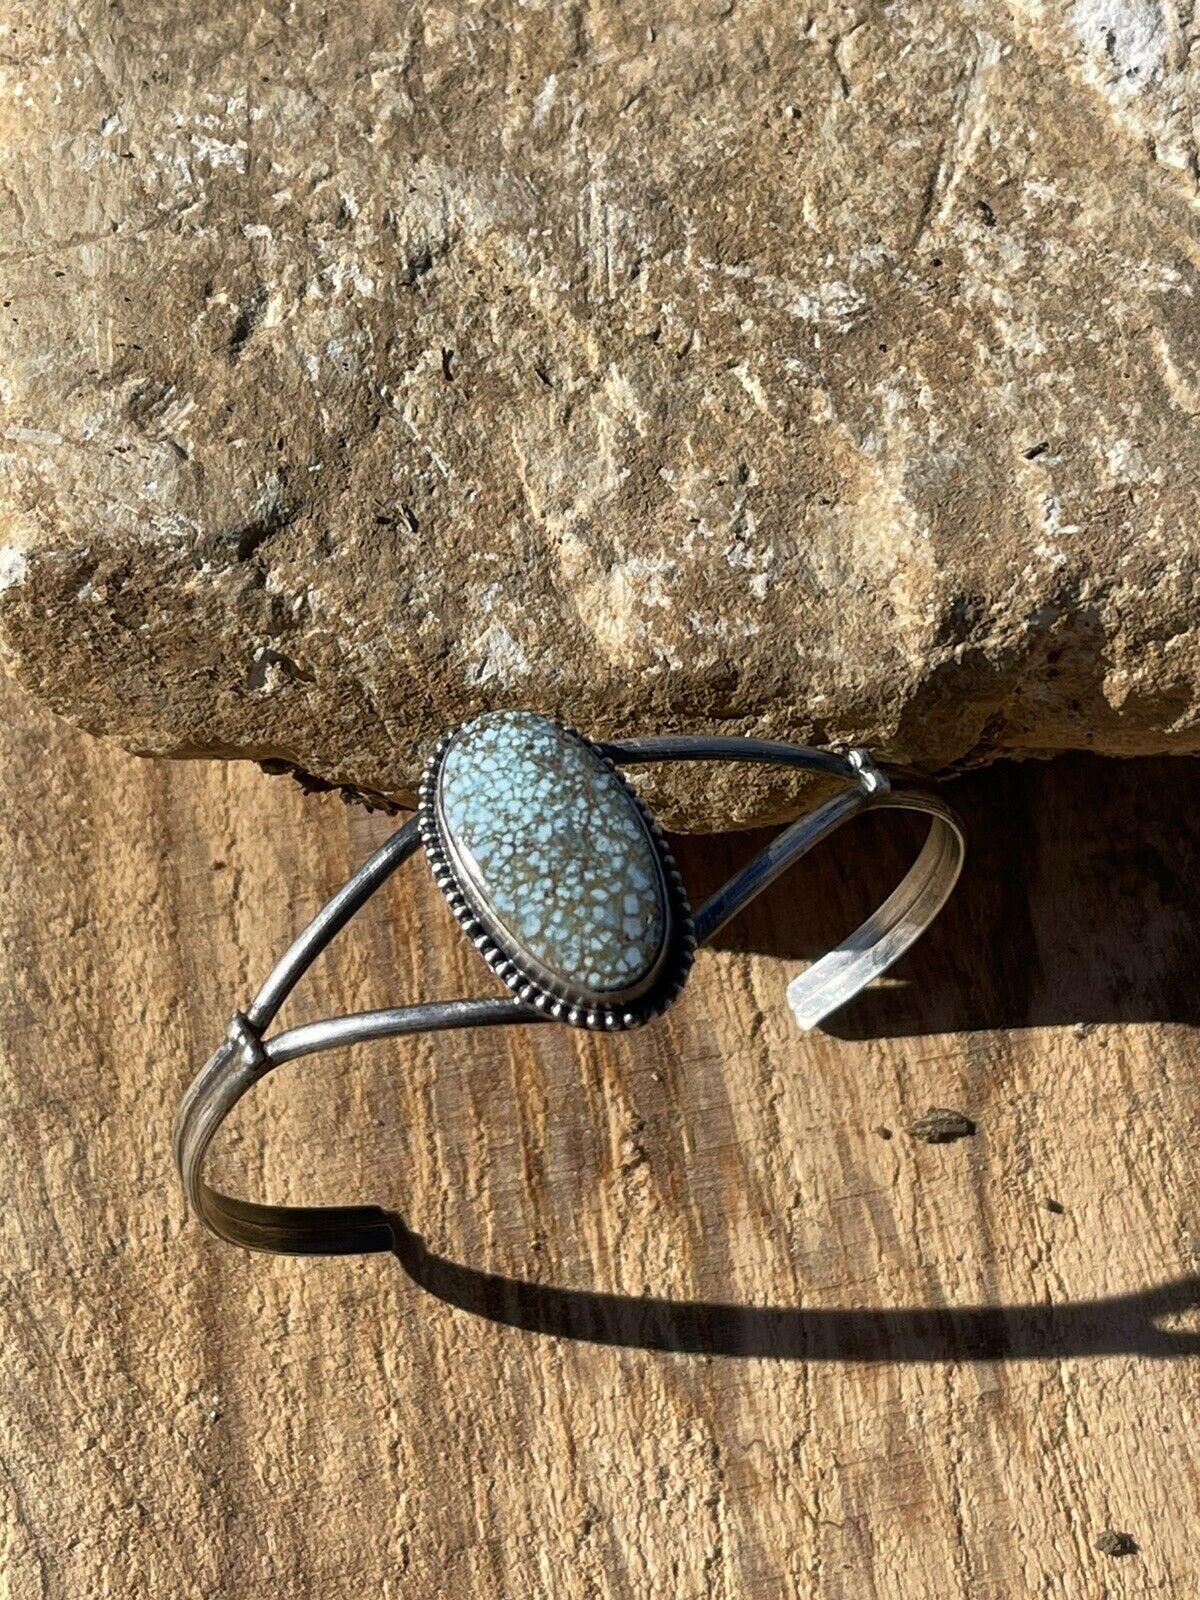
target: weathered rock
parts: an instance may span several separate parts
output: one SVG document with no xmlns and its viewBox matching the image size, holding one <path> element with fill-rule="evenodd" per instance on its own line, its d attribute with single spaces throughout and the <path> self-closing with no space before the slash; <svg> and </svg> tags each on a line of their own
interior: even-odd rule
<svg viewBox="0 0 1200 1600">
<path fill-rule="evenodd" d="M 4 44 L 3 546 L 0 636 L 16 672 L 62 713 L 145 751 L 282 759 L 327 780 L 408 798 L 435 732 L 483 706 L 513 704 L 559 713 L 588 732 L 715 727 L 823 742 L 855 741 L 931 769 L 1077 746 L 1124 753 L 1200 748 L 1196 486 L 1200 479 L 1195 28 L 1145 0 L 995 6 L 753 3 L 415 5 L 151 4 L 60 8 L 16 0 Z M 779 813 L 788 802 L 774 781 L 682 771 L 657 795 L 673 821 L 700 826 Z"/>
</svg>

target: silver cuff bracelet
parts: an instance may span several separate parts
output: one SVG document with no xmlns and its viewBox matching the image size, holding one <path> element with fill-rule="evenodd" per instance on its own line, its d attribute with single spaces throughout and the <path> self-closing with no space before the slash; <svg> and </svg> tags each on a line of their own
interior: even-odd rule
<svg viewBox="0 0 1200 1600">
<path fill-rule="evenodd" d="M 198 1217 L 219 1237 L 251 1248 L 295 1254 L 340 1254 L 394 1249 L 394 1229 L 387 1213 L 375 1206 L 300 1208 L 249 1203 L 218 1193 L 202 1180 L 205 1152 L 241 1096 L 276 1066 L 318 1051 L 414 1032 L 546 1021 L 605 1031 L 640 1026 L 665 1010 L 681 992 L 699 947 L 812 847 L 860 811 L 892 807 L 923 812 L 931 819 L 928 837 L 913 867 L 889 897 L 854 933 L 792 980 L 787 997 L 800 1027 L 813 1028 L 894 963 L 931 923 L 955 886 L 965 854 L 961 823 L 941 798 L 898 769 L 876 766 L 862 749 L 839 754 L 737 737 L 669 736 L 596 743 L 544 716 L 507 710 L 475 717 L 443 737 L 425 769 L 418 812 L 378 849 L 297 937 L 187 1090 L 174 1123 L 174 1155 L 187 1198 Z M 421 847 L 462 929 L 510 995 L 434 1002 L 336 1017 L 264 1036 L 283 1003 L 313 961 L 395 869 Z M 845 788 L 785 828 L 694 913 L 662 831 L 620 769 L 641 764 L 675 761 L 755 762 L 799 769 L 843 780 Z"/>
</svg>

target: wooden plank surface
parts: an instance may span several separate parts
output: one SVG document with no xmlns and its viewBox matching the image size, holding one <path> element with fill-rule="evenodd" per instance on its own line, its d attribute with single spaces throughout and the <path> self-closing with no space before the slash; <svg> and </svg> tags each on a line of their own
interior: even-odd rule
<svg viewBox="0 0 1200 1600">
<path fill-rule="evenodd" d="M 282 1069 L 236 1115 L 217 1164 L 231 1188 L 283 1200 L 369 1198 L 402 1211 L 415 1233 L 399 1260 L 275 1260 L 222 1247 L 186 1218 L 169 1160 L 169 1124 L 183 1083 L 294 930 L 392 824 L 248 767 L 141 762 L 76 735 L 6 692 L 0 795 L 0 1252 L 0 1596 L 321 1596 L 643 1597 L 1194 1596 L 1200 1589 L 1196 904 L 1200 893 L 1200 785 L 1196 764 L 1073 761 L 979 774 L 955 786 L 971 830 L 971 864 L 951 911 L 887 984 L 817 1035 L 800 1036 L 783 1005 L 787 977 L 882 891 L 917 839 L 891 818 L 864 819 L 795 871 L 702 958 L 679 1008 L 649 1030 L 613 1041 L 551 1028 L 379 1045 Z M 489 987 L 416 861 L 406 866 L 323 960 L 282 1020 Z M 747 837 L 683 844 L 688 881 L 710 887 L 751 847 Z M 930 1105 L 958 1109 L 977 1123 L 974 1137 L 930 1147 L 904 1131 Z M 1105 1529 L 1131 1533 L 1138 1552 L 1114 1557 L 1094 1548 Z"/>
</svg>

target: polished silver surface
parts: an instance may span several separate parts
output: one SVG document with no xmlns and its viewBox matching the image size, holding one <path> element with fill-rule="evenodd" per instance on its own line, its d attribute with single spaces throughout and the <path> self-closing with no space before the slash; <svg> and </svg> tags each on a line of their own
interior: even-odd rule
<svg viewBox="0 0 1200 1600">
<path fill-rule="evenodd" d="M 175 1122 L 174 1155 L 188 1201 L 200 1219 L 221 1238 L 252 1248 L 296 1254 L 339 1254 L 393 1249 L 395 1232 L 387 1213 L 375 1206 L 300 1208 L 249 1203 L 220 1194 L 203 1181 L 202 1170 L 208 1148 L 227 1115 L 249 1089 L 277 1065 L 317 1052 L 410 1033 L 499 1025 L 544 1023 L 562 1019 L 516 997 L 450 1000 L 361 1013 L 311 1023 L 264 1037 L 284 1001 L 311 964 L 372 893 L 421 846 L 420 823 L 413 817 L 382 845 L 297 937 L 245 1011 L 235 1013 L 227 1034 L 183 1097 Z M 801 1027 L 815 1027 L 899 959 L 936 916 L 958 880 L 965 848 L 961 823 L 940 797 L 896 769 L 876 766 L 864 750 L 842 755 L 753 739 L 663 736 L 612 742 L 594 747 L 621 767 L 676 760 L 757 762 L 806 770 L 845 780 L 846 788 L 785 828 L 694 913 L 695 938 L 702 945 L 810 849 L 854 816 L 868 810 L 894 808 L 924 812 L 930 819 L 930 833 L 913 867 L 885 902 L 850 936 L 792 981 L 787 998 Z"/>
</svg>

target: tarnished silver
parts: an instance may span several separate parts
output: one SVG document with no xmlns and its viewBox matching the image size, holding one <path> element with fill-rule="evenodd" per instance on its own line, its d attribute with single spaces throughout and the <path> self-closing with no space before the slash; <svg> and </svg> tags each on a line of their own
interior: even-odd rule
<svg viewBox="0 0 1200 1600">
<path fill-rule="evenodd" d="M 197 1075 L 181 1101 L 174 1127 L 174 1155 L 188 1202 L 202 1222 L 220 1237 L 246 1247 L 293 1254 L 338 1254 L 391 1250 L 396 1242 L 389 1214 L 375 1206 L 296 1208 L 248 1202 L 222 1195 L 203 1181 L 204 1156 L 222 1123 L 247 1091 L 277 1065 L 317 1052 L 416 1032 L 574 1020 L 513 996 L 440 1001 L 360 1013 L 314 1022 L 265 1036 L 280 1007 L 312 963 L 377 888 L 422 845 L 421 822 L 415 816 L 392 835 L 318 913 L 286 951 L 246 1010 L 235 1012 L 226 1036 Z M 619 767 L 678 761 L 750 762 L 791 767 L 841 779 L 846 787 L 785 828 L 694 912 L 689 932 L 701 947 L 799 858 L 856 814 L 888 807 L 922 812 L 930 818 L 930 832 L 915 864 L 886 901 L 853 934 L 791 981 L 787 999 L 801 1027 L 816 1027 L 900 958 L 936 916 L 956 883 L 966 851 L 962 827 L 951 807 L 907 772 L 875 764 L 865 750 L 836 753 L 753 739 L 680 735 L 597 743 L 593 749 Z"/>
</svg>

